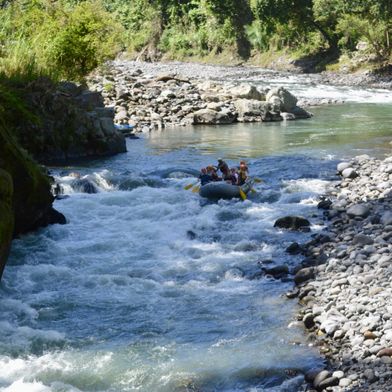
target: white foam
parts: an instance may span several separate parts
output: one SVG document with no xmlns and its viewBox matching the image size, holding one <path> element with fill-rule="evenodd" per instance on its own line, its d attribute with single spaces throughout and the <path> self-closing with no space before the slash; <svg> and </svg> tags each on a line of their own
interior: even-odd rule
<svg viewBox="0 0 392 392">
<path fill-rule="evenodd" d="M 9 387 L 4 388 L 0 388 L 0 392 L 52 392 L 52 389 L 46 386 L 39 382 L 25 382 L 24 379 L 19 379 L 11 384 Z"/>
</svg>

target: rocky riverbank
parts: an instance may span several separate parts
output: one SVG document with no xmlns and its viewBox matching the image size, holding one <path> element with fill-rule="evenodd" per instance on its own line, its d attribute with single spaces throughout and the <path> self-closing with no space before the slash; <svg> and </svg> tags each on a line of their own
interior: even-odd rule
<svg viewBox="0 0 392 392">
<path fill-rule="evenodd" d="M 391 370 L 392 356 L 392 290 L 390 282 L 392 273 L 392 156 L 382 161 L 364 156 L 359 156 L 352 161 L 339 164 L 338 169 L 343 179 L 318 206 L 326 210 L 325 215 L 329 222 L 326 230 L 316 236 L 303 250 L 307 257 L 294 278 L 300 290 L 293 292 L 298 295 L 302 306 L 301 318 L 305 326 L 310 332 L 311 339 L 328 361 L 327 370 L 316 369 L 307 375 L 307 379 L 316 390 L 346 391 L 392 391 L 392 374 Z"/>
<path fill-rule="evenodd" d="M 311 117 L 311 113 L 298 106 L 298 99 L 286 89 L 282 87 L 268 88 L 263 89 L 251 83 L 238 83 L 230 76 L 226 82 L 222 80 L 223 73 L 218 76 L 215 72 L 221 68 L 212 66 L 189 65 L 176 67 L 160 64 L 152 64 L 126 61 L 110 63 L 105 69 L 90 76 L 89 81 L 89 88 L 104 95 L 106 107 L 113 108 L 115 115 L 115 122 L 127 132 L 130 128 L 136 131 L 146 132 L 156 129 L 161 129 L 167 126 L 178 126 L 204 124 L 229 124 L 235 122 L 265 122 L 301 119 Z M 226 73 L 232 68 L 226 66 Z M 215 71 L 209 73 L 210 69 Z"/>
<path fill-rule="evenodd" d="M 14 119 L 12 126 L 19 143 L 40 163 L 49 164 L 65 164 L 73 160 L 114 155 L 126 151 L 125 140 L 123 136 L 114 126 L 113 120 L 114 116 L 114 111 L 104 106 L 102 97 L 99 93 L 90 91 L 81 85 L 69 82 L 54 83 L 48 79 L 41 78 L 19 87 L 15 88 L 23 98 L 23 104 L 33 114 L 33 118 L 22 121 L 18 118 Z"/>
</svg>

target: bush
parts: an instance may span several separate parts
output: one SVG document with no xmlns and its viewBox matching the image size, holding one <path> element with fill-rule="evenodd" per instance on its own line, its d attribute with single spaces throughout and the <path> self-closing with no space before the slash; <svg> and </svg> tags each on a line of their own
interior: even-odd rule
<svg viewBox="0 0 392 392">
<path fill-rule="evenodd" d="M 47 75 L 55 79 L 66 78 L 79 80 L 99 64 L 108 59 L 113 58 L 122 47 L 122 28 L 112 15 L 105 11 L 101 3 L 93 0 L 83 2 L 72 8 L 60 2 L 53 3 L 45 0 L 37 0 L 33 2 L 26 2 L 22 0 L 18 0 L 0 10 L 0 45 L 2 49 L 2 58 L 0 62 L 0 72 L 10 77 L 18 75 L 29 75 L 34 76 Z"/>
</svg>

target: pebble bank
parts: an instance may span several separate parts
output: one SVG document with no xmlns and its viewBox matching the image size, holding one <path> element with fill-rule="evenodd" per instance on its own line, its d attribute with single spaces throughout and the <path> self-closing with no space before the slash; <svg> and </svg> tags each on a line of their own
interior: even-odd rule
<svg viewBox="0 0 392 392">
<path fill-rule="evenodd" d="M 348 162 L 341 162 L 337 168 L 342 178 L 318 206 L 325 209 L 325 215 L 328 220 L 327 228 L 319 234 L 302 250 L 307 257 L 295 277 L 298 290 L 288 293 L 288 297 L 297 295 L 303 307 L 300 318 L 310 333 L 311 340 L 326 357 L 328 364 L 327 369 L 315 369 L 307 375 L 307 379 L 315 390 L 342 391 L 392 391 L 392 289 L 391 285 L 392 265 L 392 212 L 391 208 L 392 194 L 392 156 L 381 161 L 363 154 Z"/>
</svg>

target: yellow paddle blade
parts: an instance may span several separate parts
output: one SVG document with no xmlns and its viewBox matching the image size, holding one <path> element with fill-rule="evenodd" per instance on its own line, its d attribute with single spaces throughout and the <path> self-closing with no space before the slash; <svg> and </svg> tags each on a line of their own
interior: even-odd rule
<svg viewBox="0 0 392 392">
<path fill-rule="evenodd" d="M 197 183 L 195 184 L 189 184 L 184 187 L 185 190 L 188 190 L 194 186 L 198 184 Z"/>
<path fill-rule="evenodd" d="M 193 193 L 195 193 L 199 192 L 200 187 L 199 186 L 195 186 L 192 190 Z"/>
<path fill-rule="evenodd" d="M 257 193 L 257 191 L 253 188 L 250 189 L 252 193 Z"/>
<path fill-rule="evenodd" d="M 253 178 L 253 179 L 256 183 L 260 183 L 265 181 L 259 178 Z"/>
<path fill-rule="evenodd" d="M 239 191 L 241 198 L 243 201 L 246 200 L 247 196 L 246 195 L 240 187 Z"/>
</svg>

